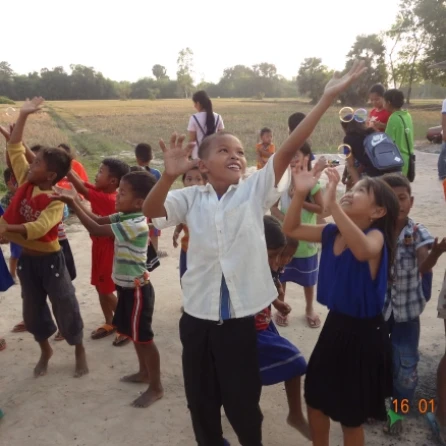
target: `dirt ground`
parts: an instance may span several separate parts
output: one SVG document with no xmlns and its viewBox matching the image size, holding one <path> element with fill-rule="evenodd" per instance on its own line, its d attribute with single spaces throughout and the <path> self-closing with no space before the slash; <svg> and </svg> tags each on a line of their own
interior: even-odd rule
<svg viewBox="0 0 446 446">
<path fill-rule="evenodd" d="M 111 338 L 93 341 L 88 335 L 103 321 L 95 292 L 89 283 L 90 273 L 90 242 L 86 231 L 76 223 L 69 227 L 69 238 L 75 258 L 78 274 L 75 284 L 85 326 L 85 341 L 91 374 L 79 379 L 73 379 L 73 349 L 65 343 L 52 342 L 55 353 L 51 361 L 48 375 L 37 379 L 32 378 L 32 371 L 39 354 L 38 348 L 31 335 L 9 333 L 12 326 L 21 320 L 20 286 L 14 286 L 0 297 L 0 334 L 6 337 L 8 345 L 6 350 L 0 353 L 0 408 L 6 413 L 0 424 L 0 446 L 42 446 L 69 445 L 78 446 L 127 445 L 174 446 L 195 445 L 184 394 L 181 364 L 181 349 L 178 332 L 181 298 L 178 276 L 178 251 L 171 246 L 172 231 L 163 231 L 159 247 L 168 251 L 169 256 L 162 260 L 162 265 L 152 276 L 157 298 L 154 322 L 156 341 L 161 354 L 162 377 L 165 390 L 165 398 L 149 409 L 135 409 L 128 404 L 146 387 L 121 383 L 118 378 L 129 372 L 136 371 L 137 363 L 133 347 L 129 345 L 122 348 L 113 348 Z M 438 147 L 424 147 L 417 154 L 417 176 L 414 186 L 415 205 L 412 214 L 415 220 L 426 225 L 435 236 L 446 236 L 445 220 L 446 208 L 441 185 L 437 180 L 436 169 Z M 446 265 L 445 255 L 436 267 L 434 273 L 433 296 L 422 317 L 422 325 L 419 397 L 429 399 L 435 396 L 435 372 L 445 344 L 443 324 L 436 316 L 437 299 Z M 283 385 L 264 388 L 261 404 L 264 415 L 264 445 L 301 446 L 312 444 L 286 425 L 287 404 Z M 302 289 L 295 286 L 288 289 L 287 298 L 293 309 L 289 326 L 280 332 L 297 345 L 308 360 L 320 331 L 308 328 L 304 319 L 304 301 Z M 402 439 L 389 439 L 382 434 L 380 425 L 367 427 L 367 445 L 434 445 L 432 435 L 423 417 L 415 416 L 406 422 L 406 430 Z M 333 423 L 331 433 L 331 445 L 342 445 L 342 438 L 339 426 Z M 233 445 L 238 444 L 227 419 L 223 417 L 223 430 Z M 323 321 L 327 313 L 326 308 L 315 305 Z"/>
</svg>

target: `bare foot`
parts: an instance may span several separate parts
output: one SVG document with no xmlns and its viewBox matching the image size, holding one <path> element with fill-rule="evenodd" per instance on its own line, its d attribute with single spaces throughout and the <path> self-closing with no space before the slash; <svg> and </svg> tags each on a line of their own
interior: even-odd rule
<svg viewBox="0 0 446 446">
<path fill-rule="evenodd" d="M 138 398 L 131 403 L 132 406 L 138 408 L 144 408 L 148 407 L 163 397 L 164 393 L 163 389 L 161 388 L 158 390 L 154 390 L 149 387 L 145 392 L 141 394 Z"/>
<path fill-rule="evenodd" d="M 138 372 L 133 374 L 124 376 L 120 379 L 121 382 L 134 383 L 149 383 L 149 379 L 146 373 Z"/>
<path fill-rule="evenodd" d="M 82 344 L 80 344 L 75 346 L 75 370 L 74 377 L 77 378 L 89 373 L 88 367 L 87 363 L 85 350 Z"/>
<path fill-rule="evenodd" d="M 301 417 L 292 417 L 290 414 L 287 419 L 287 424 L 292 427 L 296 429 L 298 431 L 306 438 L 310 440 L 311 440 L 311 434 L 308 422 L 307 422 L 303 416 Z"/>
<path fill-rule="evenodd" d="M 34 377 L 38 377 L 46 375 L 48 367 L 48 364 L 50 359 L 53 354 L 53 350 L 49 347 L 44 350 L 42 350 L 41 356 L 37 364 L 34 369 Z"/>
</svg>

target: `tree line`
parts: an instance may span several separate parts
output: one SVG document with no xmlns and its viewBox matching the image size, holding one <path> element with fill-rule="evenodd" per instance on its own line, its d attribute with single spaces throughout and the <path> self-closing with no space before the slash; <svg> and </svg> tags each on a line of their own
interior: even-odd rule
<svg viewBox="0 0 446 446">
<path fill-rule="evenodd" d="M 159 64 L 153 65 L 151 75 L 132 82 L 123 81 L 118 82 L 108 78 L 93 68 L 78 64 L 70 66 L 70 73 L 60 66 L 50 69 L 46 68 L 25 75 L 16 73 L 7 61 L 0 62 L 0 95 L 15 100 L 20 100 L 39 94 L 50 100 L 115 99 L 160 99 L 190 97 L 194 90 L 206 89 L 210 96 L 226 98 L 239 97 L 256 99 L 307 96 L 315 103 L 322 95 L 324 86 L 334 71 L 322 63 L 322 59 L 315 57 L 305 59 L 299 68 L 296 78 L 286 79 L 278 73 L 275 64 L 264 62 L 252 66 L 236 65 L 225 69 L 218 83 L 202 81 L 194 86 L 193 75 L 194 71 L 193 52 L 189 47 L 180 51 L 177 58 L 176 80 L 170 78 L 165 67 Z M 348 70 L 355 59 L 364 59 L 368 67 L 367 74 L 361 78 L 360 82 L 341 96 L 341 102 L 359 106 L 366 100 L 370 86 L 376 83 L 381 83 L 392 88 L 400 88 L 405 91 L 408 102 L 414 94 L 418 97 L 425 95 L 432 97 L 445 95 L 441 86 L 446 86 L 446 70 L 435 70 L 429 68 L 433 63 L 446 60 L 446 2 L 435 0 L 401 0 L 399 13 L 390 29 L 380 34 L 358 35 L 347 56 L 344 71 Z"/>
</svg>

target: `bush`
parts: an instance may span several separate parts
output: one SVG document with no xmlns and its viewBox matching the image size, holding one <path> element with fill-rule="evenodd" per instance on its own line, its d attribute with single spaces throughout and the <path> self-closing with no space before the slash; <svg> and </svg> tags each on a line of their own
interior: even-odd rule
<svg viewBox="0 0 446 446">
<path fill-rule="evenodd" d="M 13 105 L 16 103 L 14 101 L 4 96 L 0 96 L 0 104 L 4 104 Z"/>
</svg>

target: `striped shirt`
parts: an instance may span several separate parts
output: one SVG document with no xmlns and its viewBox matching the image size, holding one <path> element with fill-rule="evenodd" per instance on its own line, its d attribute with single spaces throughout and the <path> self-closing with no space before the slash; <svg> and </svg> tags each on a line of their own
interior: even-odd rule
<svg viewBox="0 0 446 446">
<path fill-rule="evenodd" d="M 147 248 L 149 237 L 149 229 L 147 220 L 143 214 L 138 212 L 128 214 L 118 213 L 110 215 L 111 227 L 115 237 L 115 241 L 114 260 L 112 276 L 114 283 L 119 286 L 129 288 L 135 288 L 135 279 L 143 280 L 144 275 L 147 271 Z"/>
</svg>

